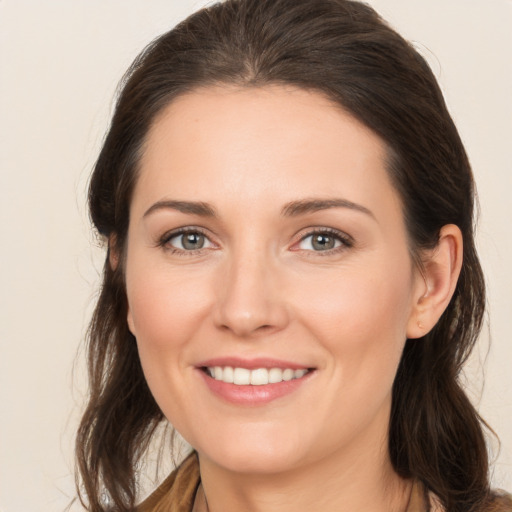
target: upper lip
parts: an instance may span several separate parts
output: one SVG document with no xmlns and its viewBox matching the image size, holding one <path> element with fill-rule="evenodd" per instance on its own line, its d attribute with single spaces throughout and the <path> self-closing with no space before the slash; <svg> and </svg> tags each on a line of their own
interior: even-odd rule
<svg viewBox="0 0 512 512">
<path fill-rule="evenodd" d="M 197 367 L 201 368 L 208 367 L 228 367 L 251 369 L 265 368 L 269 369 L 272 368 L 291 369 L 295 370 L 311 368 L 311 365 L 304 364 L 278 359 L 264 357 L 252 358 L 251 359 L 236 357 L 219 357 L 206 360 L 199 363 Z"/>
</svg>

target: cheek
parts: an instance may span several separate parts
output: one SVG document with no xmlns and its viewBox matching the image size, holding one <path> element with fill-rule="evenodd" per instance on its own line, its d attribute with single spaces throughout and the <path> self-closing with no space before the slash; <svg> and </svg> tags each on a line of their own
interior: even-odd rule
<svg viewBox="0 0 512 512">
<path fill-rule="evenodd" d="M 190 378 L 191 341 L 203 319 L 207 309 L 205 289 L 200 286 L 203 281 L 171 275 L 168 270 L 144 265 L 138 266 L 134 260 L 127 265 L 126 281 L 129 310 L 129 321 L 133 329 L 144 374 L 151 392 L 163 412 L 179 431 L 188 431 L 183 425 L 183 419 L 194 414 L 188 409 L 190 405 L 186 385 Z"/>
<path fill-rule="evenodd" d="M 380 333 L 380 337 L 405 339 L 406 327 L 411 307 L 411 283 L 409 277 L 393 272 L 386 273 L 372 272 L 371 268 L 363 271 L 351 269 L 342 270 L 336 275 L 329 274 L 323 279 L 317 278 L 314 283 L 304 282 L 300 285 L 301 291 L 299 295 L 302 299 L 299 306 L 304 321 L 321 329 L 330 337 L 343 333 L 352 333 L 354 343 L 365 333 Z M 366 341 L 370 343 L 377 340 L 371 337 Z"/>
<path fill-rule="evenodd" d="M 129 309 L 128 318 L 132 332 L 136 338 L 143 363 L 158 364 L 166 358 L 172 357 L 176 358 L 185 355 L 180 349 L 187 343 L 208 309 L 207 294 L 205 288 L 205 280 L 200 276 L 184 276 L 180 273 L 170 273 L 168 269 L 145 265 L 138 265 L 135 260 L 127 265 L 126 278 L 128 302 Z"/>
<path fill-rule="evenodd" d="M 352 403 L 346 403 L 347 407 L 357 406 L 358 402 L 367 404 L 374 399 L 376 404 L 389 394 L 401 356 L 406 339 L 406 330 L 411 308 L 411 282 L 408 277 L 393 271 L 392 265 L 387 272 L 372 272 L 369 266 L 365 272 L 348 269 L 335 277 L 331 276 L 323 282 L 319 281 L 313 286 L 304 284 L 303 300 L 297 307 L 302 322 L 330 355 L 333 377 L 346 392 L 341 395 Z"/>
</svg>

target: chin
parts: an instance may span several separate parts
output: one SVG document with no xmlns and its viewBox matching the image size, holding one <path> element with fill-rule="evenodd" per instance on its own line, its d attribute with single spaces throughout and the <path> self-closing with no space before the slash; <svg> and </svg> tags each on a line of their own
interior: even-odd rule
<svg viewBox="0 0 512 512">
<path fill-rule="evenodd" d="M 263 475 L 283 473 L 291 470 L 300 465 L 296 455 L 290 453 L 263 452 L 263 447 L 259 450 L 256 449 L 248 451 L 238 450 L 230 450 L 224 453 L 204 454 L 211 459 L 218 465 L 229 471 L 240 474 L 258 474 Z"/>
<path fill-rule="evenodd" d="M 240 473 L 252 474 L 257 473 L 262 474 L 279 473 L 288 471 L 299 465 L 306 455 L 303 451 L 303 443 L 297 442 L 289 435 L 285 436 L 274 434 L 264 435 L 263 431 L 252 435 L 248 432 L 241 432 L 237 435 L 229 435 L 218 437 L 208 443 L 195 445 L 200 455 L 229 471 Z"/>
</svg>

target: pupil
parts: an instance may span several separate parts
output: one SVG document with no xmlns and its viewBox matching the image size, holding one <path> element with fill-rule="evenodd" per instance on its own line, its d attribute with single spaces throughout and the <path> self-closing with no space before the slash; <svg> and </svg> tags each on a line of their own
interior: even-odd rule
<svg viewBox="0 0 512 512">
<path fill-rule="evenodd" d="M 330 236 L 319 234 L 321 235 L 316 235 L 313 240 L 313 247 L 316 249 L 321 250 L 325 250 L 332 249 L 334 246 L 334 238 Z"/>
<path fill-rule="evenodd" d="M 183 247 L 186 249 L 199 249 L 203 247 L 204 243 L 204 236 L 200 234 L 196 233 L 190 233 L 183 236 Z"/>
</svg>

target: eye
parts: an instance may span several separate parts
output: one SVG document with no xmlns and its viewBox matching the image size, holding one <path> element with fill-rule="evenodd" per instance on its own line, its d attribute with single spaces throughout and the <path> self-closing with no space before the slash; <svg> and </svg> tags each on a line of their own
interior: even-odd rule
<svg viewBox="0 0 512 512">
<path fill-rule="evenodd" d="M 300 240 L 298 247 L 301 250 L 320 252 L 324 252 L 334 250 L 343 246 L 351 246 L 352 244 L 348 238 L 336 232 L 326 231 L 317 231 L 307 235 Z"/>
<path fill-rule="evenodd" d="M 187 251 L 193 251 L 213 247 L 212 242 L 204 234 L 197 230 L 185 230 L 187 231 L 176 232 L 163 238 L 162 244 L 176 250 Z"/>
</svg>

